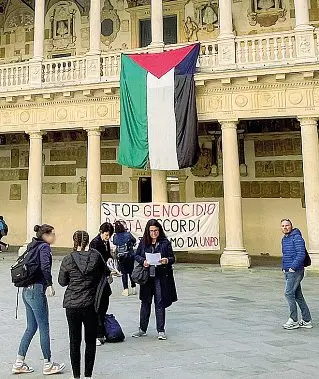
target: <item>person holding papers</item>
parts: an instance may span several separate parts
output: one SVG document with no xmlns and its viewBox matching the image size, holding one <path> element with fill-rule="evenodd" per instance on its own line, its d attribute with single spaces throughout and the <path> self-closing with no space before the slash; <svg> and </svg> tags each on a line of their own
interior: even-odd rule
<svg viewBox="0 0 319 379">
<path fill-rule="evenodd" d="M 165 309 L 170 306 L 173 302 L 177 301 L 177 296 L 172 266 L 175 262 L 175 258 L 170 241 L 166 237 L 161 224 L 157 220 L 153 219 L 147 223 L 143 237 L 139 245 L 135 256 L 135 260 L 149 270 L 149 278 L 146 284 L 140 286 L 140 292 L 141 307 L 140 312 L 140 326 L 138 331 L 131 336 L 137 338 L 146 336 L 150 317 L 152 301 L 154 296 L 156 321 L 158 336 L 158 340 L 166 340 L 165 327 Z"/>
</svg>

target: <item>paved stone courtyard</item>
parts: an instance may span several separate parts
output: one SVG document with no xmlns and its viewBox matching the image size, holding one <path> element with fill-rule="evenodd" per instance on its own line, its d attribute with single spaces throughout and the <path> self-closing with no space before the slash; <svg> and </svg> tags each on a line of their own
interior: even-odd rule
<svg viewBox="0 0 319 379">
<path fill-rule="evenodd" d="M 133 379 L 162 378 L 187 379 L 225 378 L 298 379 L 319 378 L 319 331 L 318 318 L 319 302 L 318 293 L 319 277 L 307 277 L 304 282 L 304 291 L 313 314 L 315 328 L 311 330 L 284 331 L 280 326 L 287 318 L 287 307 L 282 294 L 283 288 L 283 280 L 280 270 L 272 269 L 253 269 L 248 272 L 231 272 L 221 273 L 217 266 L 201 266 L 177 265 L 175 273 L 180 301 L 169 309 L 167 316 L 168 341 L 157 341 L 153 318 L 150 327 L 148 337 L 140 340 L 131 339 L 130 334 L 137 327 L 139 304 L 137 297 L 122 298 L 121 294 L 120 279 L 115 280 L 111 302 L 110 313 L 114 313 L 120 322 L 127 337 L 125 342 L 120 344 L 108 344 L 98 349 L 94 378 Z M 19 341 L 25 327 L 24 306 L 20 304 L 18 320 L 15 320 L 15 291 L 10 282 L 9 269 L 14 257 L 0 255 L 0 379 L 11 378 L 11 364 L 15 357 Z M 61 305 L 63 293 L 63 289 L 56 285 L 57 297 L 50 299 L 52 349 L 54 360 L 67 362 L 67 372 L 58 378 L 68 379 L 71 375 L 68 353 L 68 340 L 65 316 Z M 30 379 L 43 377 L 41 373 L 42 368 L 40 348 L 37 335 L 29 350 L 28 363 L 34 367 L 37 373 L 26 375 Z M 59 263 L 59 258 L 55 258 L 54 264 L 55 281 Z"/>
</svg>

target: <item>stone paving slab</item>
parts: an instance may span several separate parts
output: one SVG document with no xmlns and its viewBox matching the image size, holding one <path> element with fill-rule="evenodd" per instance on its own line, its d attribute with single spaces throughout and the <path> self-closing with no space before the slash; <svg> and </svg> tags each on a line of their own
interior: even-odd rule
<svg viewBox="0 0 319 379">
<path fill-rule="evenodd" d="M 286 302 L 283 297 L 283 278 L 279 269 L 254 269 L 247 271 L 235 271 L 222 273 L 217 266 L 176 265 L 175 273 L 179 297 L 179 302 L 172 306 L 167 313 L 168 341 L 158 341 L 156 337 L 154 316 L 152 316 L 148 337 L 138 340 L 131 338 L 130 333 L 135 330 L 138 322 L 139 302 L 137 297 L 122 298 L 119 278 L 114 281 L 110 310 L 119 320 L 127 337 L 125 343 L 115 344 L 108 344 L 98 348 L 94 379 L 144 379 L 153 378 L 196 379 L 220 379 L 229 378 L 248 379 L 252 378 L 265 379 L 319 379 L 319 333 L 318 316 L 319 302 L 318 293 L 319 277 L 307 277 L 304 281 L 304 292 L 313 315 L 315 328 L 311 330 L 284 331 L 280 326 L 288 318 Z M 15 320 L 15 289 L 10 282 L 9 268 L 13 261 L 13 256 L 0 255 L 0 379 L 12 378 L 10 371 L 25 324 L 24 306 L 20 304 L 18 320 Z M 65 361 L 67 365 L 66 373 L 57 377 L 61 379 L 68 379 L 71 375 L 68 353 L 68 334 L 64 310 L 62 306 L 63 289 L 56 284 L 57 297 L 49 299 L 53 358 L 58 361 Z M 28 379 L 42 378 L 41 370 L 42 366 L 38 335 L 36 335 L 28 353 L 28 363 L 36 369 L 37 373 L 25 375 Z M 55 282 L 61 258 L 54 260 L 54 272 Z"/>
</svg>

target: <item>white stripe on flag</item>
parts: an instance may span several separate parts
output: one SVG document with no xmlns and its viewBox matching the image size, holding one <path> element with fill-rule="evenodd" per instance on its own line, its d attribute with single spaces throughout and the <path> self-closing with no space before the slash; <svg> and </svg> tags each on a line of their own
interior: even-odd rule
<svg viewBox="0 0 319 379">
<path fill-rule="evenodd" d="M 149 150 L 150 168 L 157 170 L 174 170 L 179 169 L 177 157 L 176 136 L 176 122 L 174 104 L 174 68 L 159 79 L 150 73 L 147 76 L 147 104 L 148 126 L 148 138 Z"/>
</svg>

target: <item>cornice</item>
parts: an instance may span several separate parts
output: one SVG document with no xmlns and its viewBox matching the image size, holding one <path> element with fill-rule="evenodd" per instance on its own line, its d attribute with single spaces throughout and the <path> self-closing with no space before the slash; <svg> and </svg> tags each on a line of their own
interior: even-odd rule
<svg viewBox="0 0 319 379">
<path fill-rule="evenodd" d="M 229 93 L 246 90 L 247 91 L 255 90 L 274 89 L 285 89 L 292 88 L 311 87 L 309 88 L 319 86 L 319 80 L 314 80 L 310 81 L 291 82 L 279 83 L 260 83 L 245 85 L 241 85 L 233 84 L 227 87 L 220 86 L 218 87 L 208 87 L 202 88 L 198 91 L 198 95 L 203 95 L 212 93 L 216 92 L 225 93 Z"/>
<path fill-rule="evenodd" d="M 115 102 L 119 101 L 119 96 L 117 96 L 111 95 L 113 96 L 97 97 L 85 98 L 77 99 L 71 98 L 73 99 L 69 99 L 61 100 L 63 99 L 40 102 L 27 102 L 16 104 L 6 104 L 0 105 L 0 110 L 3 109 L 26 108 L 30 109 L 35 108 L 41 108 L 47 106 L 75 104 L 80 104 L 97 103 L 101 102 L 102 103 L 108 101 L 115 101 Z"/>
</svg>

